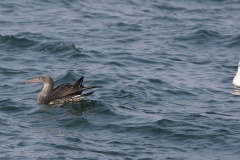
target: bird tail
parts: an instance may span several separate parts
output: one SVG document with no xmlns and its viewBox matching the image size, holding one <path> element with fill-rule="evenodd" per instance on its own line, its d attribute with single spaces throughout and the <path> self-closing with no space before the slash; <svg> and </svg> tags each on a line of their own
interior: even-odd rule
<svg viewBox="0 0 240 160">
<path fill-rule="evenodd" d="M 95 92 L 93 91 L 91 92 L 90 92 L 80 95 L 85 98 Z"/>
<path fill-rule="evenodd" d="M 83 90 L 95 88 L 104 88 L 101 86 L 89 86 L 91 87 L 86 87 L 80 88 Z"/>
<path fill-rule="evenodd" d="M 73 94 L 80 95 L 81 95 L 83 90 L 95 88 L 103 88 L 100 86 L 95 86 L 85 87 L 82 85 L 84 77 L 83 75 L 82 77 L 77 80 L 73 85 L 74 87 L 79 89 L 80 90 L 76 92 Z M 94 92 L 88 92 L 92 94 Z M 88 94 L 87 92 L 86 94 Z"/>
<path fill-rule="evenodd" d="M 91 94 L 95 92 L 93 90 L 92 92 L 84 93 L 86 94 L 78 95 L 74 96 L 75 100 L 73 101 L 80 101 L 91 95 Z"/>
<path fill-rule="evenodd" d="M 76 81 L 73 85 L 74 87 L 78 88 L 79 87 L 83 87 L 83 85 L 82 85 L 84 77 L 82 77 Z"/>
<path fill-rule="evenodd" d="M 84 85 L 82 89 L 82 87 L 79 87 L 79 91 L 73 93 L 73 95 L 82 95 L 82 92 L 87 89 L 96 88 L 104 88 L 100 86 L 98 86 L 84 87 Z M 91 93 L 92 95 L 93 91 L 92 93 L 90 92 L 88 92 Z M 86 92 L 86 94 L 87 94 L 87 93 Z"/>
<path fill-rule="evenodd" d="M 81 78 L 76 81 L 73 85 L 74 87 L 79 88 L 79 87 L 83 89 L 82 90 L 94 88 L 104 88 L 100 86 L 95 86 L 85 87 L 82 85 L 84 77 L 83 75 Z"/>
</svg>

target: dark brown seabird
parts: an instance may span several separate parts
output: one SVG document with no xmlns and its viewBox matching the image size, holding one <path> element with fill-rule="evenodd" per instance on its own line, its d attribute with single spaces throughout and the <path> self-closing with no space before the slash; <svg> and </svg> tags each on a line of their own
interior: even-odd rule
<svg viewBox="0 0 240 160">
<path fill-rule="evenodd" d="M 43 83 L 44 85 L 43 89 L 38 96 L 37 101 L 37 102 L 41 104 L 45 103 L 56 104 L 63 103 L 67 102 L 80 101 L 93 93 L 94 91 L 84 94 L 82 94 L 82 91 L 87 89 L 96 88 L 102 88 L 101 86 L 97 86 L 85 87 L 82 85 L 83 79 L 85 77 L 82 77 L 76 81 L 73 85 L 69 83 L 67 83 L 60 85 L 57 87 L 53 89 L 54 85 L 53 79 L 48 75 L 42 75 L 42 76 L 32 79 L 25 81 L 25 83 Z"/>
</svg>

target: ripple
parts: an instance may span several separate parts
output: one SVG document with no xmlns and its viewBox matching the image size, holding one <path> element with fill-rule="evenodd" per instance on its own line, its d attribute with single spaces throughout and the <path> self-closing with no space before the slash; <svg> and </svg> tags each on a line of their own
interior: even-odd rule
<svg viewBox="0 0 240 160">
<path fill-rule="evenodd" d="M 157 79 L 152 78 L 147 80 L 150 82 L 156 84 L 165 84 L 167 82 L 161 81 L 163 80 Z"/>
<path fill-rule="evenodd" d="M 179 11 L 180 10 L 184 10 L 187 8 L 176 6 L 172 5 L 174 4 L 163 2 L 159 3 L 161 4 L 154 4 L 153 6 L 159 9 L 163 10 L 164 9 L 173 11 L 178 10 Z"/>
<path fill-rule="evenodd" d="M 106 65 L 108 65 L 112 66 L 113 65 L 119 67 L 126 67 L 126 65 L 124 65 L 124 64 L 120 62 L 113 61 L 111 62 L 107 62 Z"/>
<path fill-rule="evenodd" d="M 81 53 L 81 48 L 74 44 L 70 44 L 56 43 L 44 43 L 40 45 L 36 48 L 36 50 L 41 51 L 51 51 L 52 53 L 56 53 L 69 51 L 71 50 L 78 53 Z"/>
<path fill-rule="evenodd" d="M 118 43 L 124 43 L 122 44 L 134 42 L 139 40 L 131 38 L 123 38 L 125 39 L 118 40 L 114 41 Z"/>
<path fill-rule="evenodd" d="M 4 99 L 6 100 L 0 100 L 0 106 L 1 104 L 0 111 L 7 112 L 16 112 L 21 111 L 21 108 L 20 108 L 18 103 L 13 101 L 14 100 L 8 99 Z"/>
<path fill-rule="evenodd" d="M 10 48 L 14 47 L 21 48 L 27 48 L 35 46 L 37 43 L 38 45 L 38 42 L 31 40 L 30 40 L 26 38 L 19 38 L 12 35 L 2 36 L 0 34 L 0 43 L 3 47 L 3 44 L 5 49 L 5 47 Z"/>
<path fill-rule="evenodd" d="M 186 96 L 184 95 L 191 96 L 198 96 L 188 91 L 178 91 L 168 90 L 164 90 L 164 91 L 173 95 L 179 95 Z"/>
<path fill-rule="evenodd" d="M 171 120 L 166 119 L 162 119 L 157 121 L 154 123 L 160 126 L 170 126 L 171 124 L 171 127 L 174 123 L 176 126 L 176 122 Z"/>
<path fill-rule="evenodd" d="M 201 29 L 199 30 L 198 30 L 194 32 L 189 34 L 190 35 L 184 36 L 180 36 L 176 38 L 174 38 L 174 40 L 179 41 L 186 41 L 199 40 L 199 39 L 203 40 L 212 41 L 219 38 L 223 37 L 224 36 L 219 33 L 214 31 Z"/>
<path fill-rule="evenodd" d="M 115 28 L 116 28 L 122 31 L 131 32 L 137 32 L 144 31 L 140 28 L 142 27 L 138 24 L 132 24 L 123 22 L 120 22 L 113 24 L 108 27 Z"/>
<path fill-rule="evenodd" d="M 6 122 L 7 121 L 1 118 L 0 119 L 0 125 L 7 126 L 9 124 Z"/>
<path fill-rule="evenodd" d="M 230 48 L 234 48 L 235 47 L 239 48 L 240 44 L 240 36 L 239 35 L 237 36 L 232 36 L 232 38 L 230 39 L 227 40 L 229 41 L 224 42 L 225 46 Z"/>
<path fill-rule="evenodd" d="M 17 69 L 13 69 L 9 68 L 0 67 L 1 70 L 3 75 L 21 75 L 25 73 L 26 73 L 26 71 Z M 11 60 L 15 61 L 14 57 L 13 59 L 12 57 Z M 8 59 L 2 58 L 6 60 Z M 9 62 L 9 59 L 8 60 Z"/>
<path fill-rule="evenodd" d="M 82 117 L 77 118 L 73 119 L 68 117 L 66 118 L 64 118 L 59 121 L 61 125 L 59 126 L 62 127 L 71 129 L 72 128 L 76 128 L 78 126 L 82 126 L 84 124 L 88 123 L 88 121 Z"/>
</svg>

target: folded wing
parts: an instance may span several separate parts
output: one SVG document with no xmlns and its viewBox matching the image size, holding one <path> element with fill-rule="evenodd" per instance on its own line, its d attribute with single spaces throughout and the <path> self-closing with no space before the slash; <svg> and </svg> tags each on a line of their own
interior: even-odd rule
<svg viewBox="0 0 240 160">
<path fill-rule="evenodd" d="M 67 83 L 65 84 L 60 85 L 53 90 L 46 98 L 46 101 L 49 102 L 55 99 L 58 99 L 74 93 L 78 91 L 80 91 L 83 89 L 79 87 L 75 87 L 69 83 Z"/>
</svg>

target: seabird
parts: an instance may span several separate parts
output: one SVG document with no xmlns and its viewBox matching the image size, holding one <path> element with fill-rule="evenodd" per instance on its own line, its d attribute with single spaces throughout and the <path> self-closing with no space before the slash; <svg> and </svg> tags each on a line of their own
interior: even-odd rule
<svg viewBox="0 0 240 160">
<path fill-rule="evenodd" d="M 42 76 L 32 79 L 25 81 L 25 83 L 40 83 L 44 84 L 43 90 L 42 90 L 38 96 L 37 101 L 38 103 L 42 104 L 46 103 L 55 104 L 63 103 L 67 102 L 80 101 L 93 93 L 94 91 L 84 94 L 82 94 L 82 91 L 87 89 L 96 88 L 102 88 L 101 86 L 97 86 L 85 87 L 82 85 L 83 79 L 85 77 L 82 77 L 76 81 L 73 85 L 69 83 L 67 83 L 60 85 L 53 89 L 54 85 L 53 79 L 48 75 L 42 75 Z"/>
<path fill-rule="evenodd" d="M 238 87 L 240 87 L 240 63 L 239 61 L 238 67 L 238 71 L 236 75 L 233 80 L 233 84 Z"/>
</svg>

